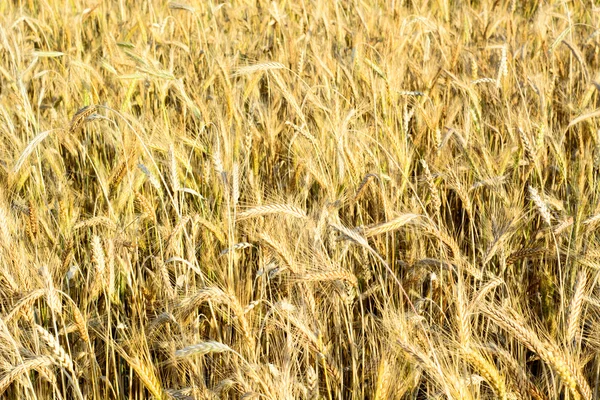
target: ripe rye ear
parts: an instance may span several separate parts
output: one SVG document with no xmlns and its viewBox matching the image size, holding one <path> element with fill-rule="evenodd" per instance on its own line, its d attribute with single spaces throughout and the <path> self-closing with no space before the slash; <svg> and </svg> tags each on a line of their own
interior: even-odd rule
<svg viewBox="0 0 600 400">
<path fill-rule="evenodd" d="M 85 122 L 86 118 L 93 114 L 97 109 L 95 105 L 91 105 L 82 108 L 77 111 L 73 117 L 69 125 L 69 133 L 73 134 L 74 133 L 78 132 Z"/>
</svg>

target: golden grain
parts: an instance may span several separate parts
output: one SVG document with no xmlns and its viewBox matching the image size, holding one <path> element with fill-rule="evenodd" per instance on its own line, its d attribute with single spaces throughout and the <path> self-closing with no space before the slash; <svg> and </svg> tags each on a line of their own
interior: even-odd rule
<svg viewBox="0 0 600 400">
<path fill-rule="evenodd" d="M 406 399 L 410 398 L 503 399 L 592 399 L 596 394 L 589 385 L 600 380 L 598 272 L 600 268 L 600 140 L 597 105 L 600 52 L 597 9 L 581 2 L 403 1 L 262 1 L 220 2 L 147 0 L 108 7 L 79 1 L 0 1 L 0 392 L 14 399 L 123 398 Z"/>
</svg>

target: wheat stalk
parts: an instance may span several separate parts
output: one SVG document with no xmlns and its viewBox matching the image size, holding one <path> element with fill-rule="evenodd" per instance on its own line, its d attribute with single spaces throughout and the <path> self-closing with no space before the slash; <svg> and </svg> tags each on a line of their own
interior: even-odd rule
<svg viewBox="0 0 600 400">
<path fill-rule="evenodd" d="M 286 123 L 285 124 L 291 127 L 297 132 L 301 134 L 301 136 L 305 137 L 314 147 L 318 149 L 318 144 L 316 138 L 306 129 L 306 125 L 299 126 L 290 121 L 286 121 Z"/>
<path fill-rule="evenodd" d="M 526 135 L 524 131 L 519 127 L 518 130 L 519 134 L 522 144 L 524 150 L 525 156 L 531 166 L 535 165 L 535 153 L 534 149 Z"/>
<path fill-rule="evenodd" d="M 376 380 L 374 397 L 376 400 L 389 398 L 389 393 L 391 380 L 390 367 L 388 362 L 386 358 L 382 357 L 379 363 L 377 371 L 377 380 Z"/>
<path fill-rule="evenodd" d="M 311 366 L 308 366 L 306 373 L 306 381 L 308 393 L 307 399 L 311 400 L 317 400 L 319 395 L 318 380 L 318 376 L 315 369 Z"/>
<path fill-rule="evenodd" d="M 183 229 L 186 224 L 192 219 L 192 217 L 188 215 L 181 217 L 177 224 L 174 227 L 170 234 L 166 240 L 166 248 L 164 252 L 169 253 L 171 249 L 175 242 L 178 235 Z"/>
<path fill-rule="evenodd" d="M 528 372 L 521 363 L 512 356 L 511 353 L 493 344 L 492 343 L 489 347 L 493 353 L 500 355 L 503 359 L 511 368 L 510 373 L 514 377 L 514 382 L 512 382 L 512 386 L 522 398 L 526 398 L 528 394 L 533 400 L 547 400 L 546 396 L 539 390 L 529 378 Z"/>
<path fill-rule="evenodd" d="M 91 259 L 95 269 L 92 275 L 92 279 L 89 292 L 89 299 L 95 299 L 105 288 L 107 277 L 106 259 L 104 250 L 99 235 L 93 235 L 91 241 L 92 254 Z"/>
<path fill-rule="evenodd" d="M 109 192 L 112 193 L 116 190 L 122 180 L 125 176 L 126 172 L 127 172 L 128 160 L 122 160 L 118 165 L 113 171 L 108 181 Z"/>
<path fill-rule="evenodd" d="M 375 174 L 366 174 L 363 179 L 359 184 L 353 199 L 352 202 L 355 202 L 360 199 L 360 198 L 363 194 L 368 186 L 369 182 L 374 179 L 378 179 L 379 177 Z"/>
<path fill-rule="evenodd" d="M 294 110 L 297 116 L 300 118 L 302 122 L 306 122 L 304 114 L 301 108 L 298 104 L 295 98 L 291 92 L 288 87 L 279 74 L 277 70 L 269 70 L 270 74 L 274 79 L 277 84 L 281 90 L 284 97 Z"/>
<path fill-rule="evenodd" d="M 219 255 L 222 256 L 236 251 L 241 250 L 252 247 L 254 246 L 250 243 L 246 242 L 241 242 L 233 245 L 232 247 L 223 249 L 220 253 Z"/>
<path fill-rule="evenodd" d="M 195 14 L 195 10 L 193 7 L 183 4 L 170 1 L 168 4 L 169 9 L 176 10 L 182 10 L 187 11 L 193 14 L 194 12 Z"/>
<path fill-rule="evenodd" d="M 496 83 L 496 87 L 499 88 L 501 87 L 501 83 L 502 77 L 506 77 L 508 74 L 507 46 L 505 43 L 505 45 L 501 47 L 501 57 L 500 64 L 498 69 L 498 73 Z"/>
<path fill-rule="evenodd" d="M 79 309 L 76 303 L 68 296 L 61 292 L 66 300 L 70 303 L 74 321 L 78 331 L 82 340 L 89 344 L 90 343 L 90 339 L 86 320 L 82 313 Z"/>
<path fill-rule="evenodd" d="M 155 209 L 147 198 L 139 192 L 135 191 L 135 198 L 136 202 L 139 206 L 140 211 L 146 214 L 146 217 L 155 220 L 156 216 L 156 212 Z"/>
</svg>

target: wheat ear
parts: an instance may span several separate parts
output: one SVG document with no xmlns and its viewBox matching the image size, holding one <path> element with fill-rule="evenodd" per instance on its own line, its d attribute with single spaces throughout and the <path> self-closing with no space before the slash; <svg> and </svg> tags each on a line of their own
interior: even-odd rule
<svg viewBox="0 0 600 400">
<path fill-rule="evenodd" d="M 175 357 L 186 357 L 194 355 L 203 355 L 211 353 L 219 353 L 229 351 L 233 351 L 230 347 L 226 345 L 219 342 L 213 341 L 207 341 L 188 346 L 175 352 Z"/>
<path fill-rule="evenodd" d="M 11 172 L 14 177 L 18 173 L 25 162 L 28 158 L 34 151 L 37 146 L 51 133 L 55 131 L 61 129 L 53 129 L 51 130 L 43 131 L 30 141 L 19 157 L 15 163 Z"/>
<path fill-rule="evenodd" d="M 375 393 L 374 397 L 376 400 L 385 399 L 389 398 L 390 385 L 391 377 L 389 363 L 383 356 L 379 363 L 377 374 L 377 378 L 375 388 Z"/>
<path fill-rule="evenodd" d="M 379 235 L 385 233 L 394 231 L 398 229 L 416 219 L 422 216 L 418 214 L 414 214 L 408 213 L 400 216 L 389 221 L 379 224 L 360 228 L 364 236 L 369 237 Z"/>
<path fill-rule="evenodd" d="M 32 243 L 36 243 L 36 240 L 38 236 L 39 230 L 39 226 L 36 209 L 35 204 L 30 200 L 28 204 L 28 217 L 27 221 L 26 230 L 30 239 Z"/>
<path fill-rule="evenodd" d="M 29 309 L 35 301 L 41 297 L 46 293 L 46 289 L 38 289 L 30 292 L 19 301 L 13 308 L 8 315 L 4 316 L 4 323 L 8 324 L 12 320 L 19 317 L 21 314 L 25 314 L 29 312 Z"/>
<path fill-rule="evenodd" d="M 239 76 L 251 74 L 257 72 L 276 70 L 281 69 L 287 68 L 282 64 L 278 62 L 264 62 L 266 63 L 261 63 L 242 67 L 238 68 L 232 76 Z"/>
<path fill-rule="evenodd" d="M 55 362 L 61 367 L 67 370 L 74 377 L 76 376 L 74 371 L 74 367 L 73 362 L 71 358 L 53 335 L 45 329 L 39 325 L 35 325 L 36 330 L 41 337 L 45 341 L 52 351 Z"/>
<path fill-rule="evenodd" d="M 503 400 L 507 400 L 507 391 L 504 377 L 500 375 L 497 368 L 492 364 L 477 351 L 468 346 L 464 350 L 465 358 L 490 385 L 496 393 L 499 399 Z"/>
<path fill-rule="evenodd" d="M 50 366 L 54 364 L 54 360 L 50 357 L 46 356 L 39 356 L 23 362 L 23 363 L 18 365 L 6 373 L 0 380 L 0 395 L 21 375 L 30 371 L 39 369 Z"/>
<path fill-rule="evenodd" d="M 96 105 L 91 105 L 82 108 L 77 111 L 73 117 L 70 123 L 69 128 L 69 133 L 73 134 L 77 132 L 83 125 L 86 119 L 96 111 Z"/>
<path fill-rule="evenodd" d="M 46 265 L 45 265 L 40 268 L 40 272 L 44 280 L 46 288 L 46 299 L 47 303 L 51 310 L 56 313 L 60 314 L 62 309 L 62 304 L 53 283 L 53 279 L 51 274 Z"/>
<path fill-rule="evenodd" d="M 573 341 L 577 336 L 579 329 L 579 320 L 581 315 L 585 293 L 585 290 L 587 279 L 586 271 L 580 270 L 577 275 L 573 296 L 569 308 L 569 313 L 567 325 L 567 332 L 566 336 L 567 342 Z"/>
<path fill-rule="evenodd" d="M 484 305 L 483 310 L 487 317 L 512 334 L 521 342 L 532 351 L 538 354 L 542 360 L 551 366 L 555 369 L 575 399 L 582 397 L 586 400 L 592 400 L 591 390 L 587 382 L 580 373 L 561 353 L 556 345 L 540 340 L 536 334 L 530 329 L 514 319 L 508 316 L 506 312 L 500 312 Z"/>
<path fill-rule="evenodd" d="M 435 215 L 439 215 L 441 207 L 441 201 L 439 193 L 435 185 L 435 181 L 427 163 L 424 159 L 421 159 L 421 164 L 424 170 L 425 178 L 427 184 L 431 199 L 434 210 Z"/>
<path fill-rule="evenodd" d="M 510 265 L 522 259 L 527 258 L 531 258 L 536 257 L 542 255 L 546 252 L 546 247 L 537 246 L 535 247 L 528 247 L 522 248 L 510 254 L 506 261 L 506 265 Z"/>
<path fill-rule="evenodd" d="M 305 211 L 297 207 L 291 205 L 285 204 L 272 204 L 270 205 L 266 205 L 254 207 L 247 210 L 238 214 L 238 219 L 242 220 L 247 218 L 256 217 L 274 214 L 280 214 L 292 216 L 298 218 L 303 219 L 307 218 Z"/>
<path fill-rule="evenodd" d="M 94 235 L 91 240 L 92 254 L 92 262 L 95 267 L 95 271 L 90 291 L 90 299 L 94 299 L 105 287 L 106 279 L 106 260 L 100 237 L 98 235 Z"/>
<path fill-rule="evenodd" d="M 546 204 L 542 199 L 536 189 L 530 186 L 529 185 L 528 189 L 531 199 L 534 203 L 540 214 L 548 226 L 551 226 L 551 221 L 552 217 L 550 212 Z"/>
<path fill-rule="evenodd" d="M 157 399 L 165 399 L 165 391 L 164 391 L 160 381 L 156 375 L 153 367 L 144 362 L 137 359 L 133 359 L 127 356 L 126 358 L 129 364 L 134 370 L 144 385 L 153 396 Z"/>
</svg>

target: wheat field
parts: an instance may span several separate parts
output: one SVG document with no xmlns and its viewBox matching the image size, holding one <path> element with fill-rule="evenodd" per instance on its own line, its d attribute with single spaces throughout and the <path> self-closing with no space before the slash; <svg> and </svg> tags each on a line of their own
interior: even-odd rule
<svg viewBox="0 0 600 400">
<path fill-rule="evenodd" d="M 0 8 L 0 397 L 8 399 L 536 399 L 590 400 L 600 398 L 600 85 L 600 9 L 591 2 L 550 1 L 250 0 L 170 2 L 166 1 L 2 0 Z"/>
</svg>

